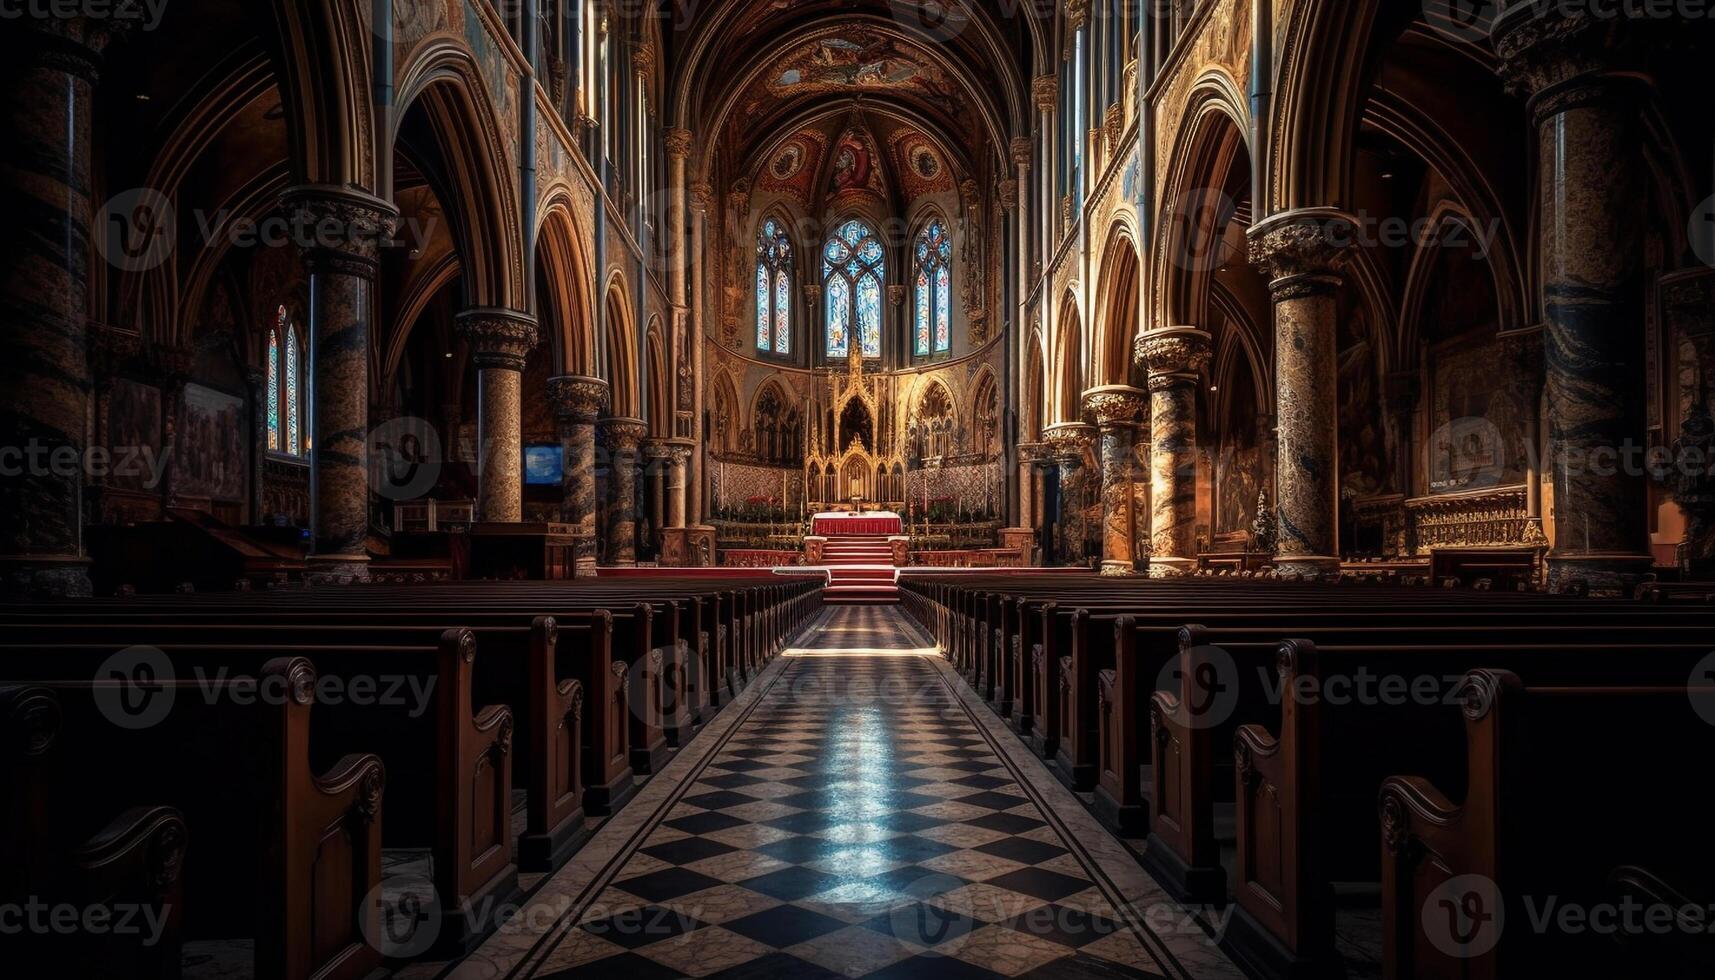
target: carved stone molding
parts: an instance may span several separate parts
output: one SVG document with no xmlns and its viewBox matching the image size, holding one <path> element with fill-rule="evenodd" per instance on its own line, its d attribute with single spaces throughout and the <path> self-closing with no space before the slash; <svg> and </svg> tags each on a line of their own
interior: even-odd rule
<svg viewBox="0 0 1715 980">
<path fill-rule="evenodd" d="M 1596 18 L 1589 9 L 1537 9 L 1541 5 L 1518 3 L 1502 14 L 1494 25 L 1494 47 L 1510 92 L 1531 99 L 1533 113 L 1538 120 L 1600 96 L 1605 89 L 1621 80 L 1604 74 L 1621 60 L 1621 46 L 1629 29 L 1624 16 Z"/>
<path fill-rule="evenodd" d="M 1082 28 L 1088 20 L 1089 14 L 1089 0 L 1065 0 L 1066 16 L 1066 25 L 1068 32 L 1074 32 Z"/>
<path fill-rule="evenodd" d="M 693 143 L 693 135 L 689 129 L 675 127 L 668 129 L 664 135 L 665 148 L 669 158 L 678 159 L 684 159 L 690 155 Z"/>
<path fill-rule="evenodd" d="M 711 183 L 700 180 L 693 182 L 690 186 L 690 199 L 692 207 L 699 213 L 706 214 L 713 200 L 713 189 Z"/>
<path fill-rule="evenodd" d="M 1032 82 L 1032 95 L 1035 106 L 1042 114 L 1053 114 L 1058 106 L 1058 80 L 1057 76 L 1050 74 L 1035 77 Z"/>
<path fill-rule="evenodd" d="M 480 308 L 461 312 L 456 318 L 455 331 L 472 346 L 477 367 L 522 371 L 527 354 L 536 346 L 538 338 L 537 325 L 534 317 L 522 312 L 490 308 Z"/>
<path fill-rule="evenodd" d="M 1022 175 L 1029 170 L 1033 155 L 1033 141 L 1027 137 L 1014 137 L 1010 143 L 1011 158 L 1015 168 L 1019 171 L 1022 181 Z"/>
<path fill-rule="evenodd" d="M 324 271 L 373 279 L 377 276 L 380 247 L 396 233 L 399 216 L 397 209 L 382 199 L 348 188 L 323 185 L 301 185 L 286 190 L 281 197 L 281 209 L 290 225 L 295 241 L 304 252 L 313 273 Z"/>
<path fill-rule="evenodd" d="M 1249 233 L 1249 260 L 1269 277 L 1276 300 L 1332 289 L 1339 284 L 1339 273 L 1359 239 L 1359 224 L 1352 216 L 1332 208 L 1313 208 L 1282 212 L 1268 217 L 1253 225 Z"/>
<path fill-rule="evenodd" d="M 608 384 L 603 379 L 574 375 L 550 377 L 547 382 L 547 395 L 557 412 L 571 421 L 584 424 L 594 423 L 608 403 Z"/>
<path fill-rule="evenodd" d="M 640 419 L 620 417 L 608 417 L 600 420 L 599 425 L 605 441 L 610 449 L 627 452 L 635 451 L 648 433 L 647 423 Z"/>
<path fill-rule="evenodd" d="M 891 305 L 898 306 L 904 302 L 906 294 L 906 288 L 902 285 L 895 284 L 887 286 L 887 292 L 888 300 Z"/>
<path fill-rule="evenodd" d="M 1117 425 L 1134 425 L 1140 421 L 1148 407 L 1148 397 L 1144 391 L 1127 385 L 1107 385 L 1087 390 L 1083 395 L 1083 406 L 1095 416 L 1100 426 L 1105 429 Z"/>
<path fill-rule="evenodd" d="M 1094 445 L 1095 427 L 1086 424 L 1074 422 L 1062 422 L 1047 427 L 1043 433 L 1043 441 L 1048 447 L 1054 458 L 1064 461 L 1082 461 Z"/>
<path fill-rule="evenodd" d="M 1147 370 L 1149 391 L 1157 391 L 1198 382 L 1212 355 L 1212 338 L 1210 334 L 1191 326 L 1174 326 L 1148 331 L 1138 336 L 1134 344 L 1135 361 Z"/>
</svg>

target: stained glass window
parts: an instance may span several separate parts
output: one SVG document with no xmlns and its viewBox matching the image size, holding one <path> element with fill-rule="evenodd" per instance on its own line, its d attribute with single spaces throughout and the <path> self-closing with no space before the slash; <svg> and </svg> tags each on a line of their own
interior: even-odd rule
<svg viewBox="0 0 1715 980">
<path fill-rule="evenodd" d="M 277 310 L 275 324 L 268 329 L 266 360 L 266 413 L 267 447 L 269 451 L 295 456 L 302 456 L 307 448 L 302 426 L 304 416 L 303 379 L 304 367 L 303 348 L 284 306 Z"/>
<path fill-rule="evenodd" d="M 884 252 L 872 229 L 862 221 L 854 219 L 841 224 L 824 246 L 823 274 L 825 285 L 827 323 L 825 341 L 826 354 L 831 357 L 849 357 L 852 337 L 855 331 L 863 357 L 879 357 L 881 352 L 882 286 L 885 276 Z"/>
<path fill-rule="evenodd" d="M 299 346 L 295 333 L 288 327 L 284 345 L 286 363 L 285 376 L 286 452 L 298 456 L 302 451 L 302 442 L 300 436 L 300 406 L 299 389 L 300 369 Z"/>
<path fill-rule="evenodd" d="M 944 223 L 938 217 L 924 227 L 915 244 L 914 257 L 916 266 L 914 315 L 915 355 L 947 352 L 950 347 L 950 276 L 951 244 Z"/>
<path fill-rule="evenodd" d="M 764 223 L 759 233 L 756 249 L 756 341 L 759 350 L 783 354 L 791 353 L 791 280 L 792 248 L 783 223 L 769 217 Z"/>
<path fill-rule="evenodd" d="M 280 355 L 279 334 L 277 328 L 271 327 L 268 332 L 268 342 L 266 371 L 267 409 L 267 448 L 272 451 L 279 451 L 281 447 L 280 389 Z"/>
</svg>

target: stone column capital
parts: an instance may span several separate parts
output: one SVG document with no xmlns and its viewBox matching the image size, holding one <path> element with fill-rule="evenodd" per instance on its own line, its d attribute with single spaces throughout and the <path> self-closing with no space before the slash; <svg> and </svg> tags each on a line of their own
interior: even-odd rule
<svg viewBox="0 0 1715 980">
<path fill-rule="evenodd" d="M 1127 385 L 1106 385 L 1086 390 L 1083 395 L 1083 406 L 1095 416 L 1101 428 L 1106 429 L 1118 426 L 1135 426 L 1141 419 L 1148 405 L 1148 396 L 1143 390 Z"/>
<path fill-rule="evenodd" d="M 455 322 L 456 332 L 472 346 L 478 367 L 522 371 L 526 356 L 536 345 L 538 337 L 536 320 L 527 313 L 495 308 L 478 308 L 458 313 Z"/>
<path fill-rule="evenodd" d="M 1066 21 L 1068 30 L 1074 32 L 1080 29 L 1086 24 L 1089 14 L 1089 0 L 1065 0 Z"/>
<path fill-rule="evenodd" d="M 653 73 L 657 62 L 657 54 L 654 45 L 646 43 L 637 47 L 632 53 L 631 59 L 634 72 L 642 76 L 647 76 Z"/>
<path fill-rule="evenodd" d="M 1613 17 L 1598 17 L 1583 7 L 1575 9 L 1518 2 L 1498 16 L 1493 27 L 1494 46 L 1508 90 L 1530 100 L 1532 112 L 1538 120 L 1589 98 L 1617 79 L 1605 74 L 1619 62 L 1623 43 L 1630 29 L 1625 12 Z"/>
<path fill-rule="evenodd" d="M 1018 443 L 1016 447 L 1018 458 L 1021 462 L 1033 465 L 1047 460 L 1050 456 L 1048 444 L 1037 442 Z"/>
<path fill-rule="evenodd" d="M 1193 326 L 1173 326 L 1146 331 L 1134 341 L 1134 360 L 1147 371 L 1149 388 L 1153 391 L 1196 383 L 1212 355 L 1212 338 L 1210 334 Z"/>
<path fill-rule="evenodd" d="M 547 396 L 558 414 L 575 423 L 592 424 L 597 420 L 608 401 L 608 385 L 603 379 L 576 375 L 553 376 L 547 380 Z"/>
<path fill-rule="evenodd" d="M 664 135 L 664 142 L 666 151 L 669 158 L 682 160 L 688 157 L 691 153 L 694 138 L 692 132 L 688 129 L 680 127 L 667 129 Z"/>
<path fill-rule="evenodd" d="M 608 417 L 600 420 L 598 424 L 603 437 L 611 449 L 628 452 L 637 450 L 648 431 L 647 423 L 640 419 L 624 417 Z"/>
<path fill-rule="evenodd" d="M 330 185 L 298 185 L 281 193 L 280 207 L 288 222 L 294 242 L 304 252 L 313 272 L 331 272 L 373 280 L 377 277 L 380 248 L 396 233 L 400 213 L 391 203 L 367 193 L 350 188 Z"/>
<path fill-rule="evenodd" d="M 1340 284 L 1340 271 L 1359 242 L 1359 221 L 1355 218 L 1334 208 L 1309 208 L 1276 213 L 1254 224 L 1249 231 L 1249 261 L 1271 278 L 1270 287 L 1276 299 L 1289 298 L 1321 291 L 1331 291 Z"/>
<path fill-rule="evenodd" d="M 1011 212 L 1017 207 L 1019 199 L 1018 190 L 1018 182 L 1011 179 L 1002 179 L 997 182 L 997 199 L 1004 210 Z"/>
<path fill-rule="evenodd" d="M 713 199 L 713 187 L 707 180 L 697 180 L 690 185 L 690 198 L 693 209 L 698 213 L 707 214 Z"/>
<path fill-rule="evenodd" d="M 1030 169 L 1033 156 L 1034 141 L 1027 136 L 1013 137 L 1010 143 L 1010 151 L 1012 162 L 1021 176 Z"/>
<path fill-rule="evenodd" d="M 669 448 L 666 438 L 645 438 L 640 444 L 641 451 L 644 458 L 652 460 L 667 460 L 670 456 Z"/>
<path fill-rule="evenodd" d="M 1076 422 L 1062 422 L 1046 427 L 1043 433 L 1043 440 L 1056 460 L 1065 463 L 1081 463 L 1094 444 L 1095 426 Z"/>
<path fill-rule="evenodd" d="M 805 283 L 802 288 L 807 301 L 813 306 L 818 302 L 822 292 L 822 286 L 818 283 Z"/>
<path fill-rule="evenodd" d="M 695 444 L 693 440 L 675 438 L 667 440 L 666 447 L 668 457 L 674 466 L 683 466 L 689 462 L 695 451 Z"/>
<path fill-rule="evenodd" d="M 890 305 L 899 306 L 904 302 L 906 295 L 906 289 L 904 285 L 895 284 L 887 286 L 887 294 Z"/>
<path fill-rule="evenodd" d="M 1031 88 L 1033 100 L 1039 112 L 1048 115 L 1053 114 L 1058 107 L 1058 78 L 1055 74 L 1038 75 L 1033 79 Z"/>
</svg>

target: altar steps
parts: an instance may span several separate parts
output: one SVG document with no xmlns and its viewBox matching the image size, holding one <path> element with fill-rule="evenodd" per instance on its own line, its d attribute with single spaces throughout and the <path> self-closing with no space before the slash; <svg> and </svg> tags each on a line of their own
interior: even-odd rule
<svg viewBox="0 0 1715 980">
<path fill-rule="evenodd" d="M 830 579 L 824 594 L 824 603 L 836 605 L 866 605 L 897 604 L 899 595 L 892 558 L 892 548 L 886 535 L 841 535 L 829 537 L 823 547 L 823 565 L 828 567 Z"/>
</svg>

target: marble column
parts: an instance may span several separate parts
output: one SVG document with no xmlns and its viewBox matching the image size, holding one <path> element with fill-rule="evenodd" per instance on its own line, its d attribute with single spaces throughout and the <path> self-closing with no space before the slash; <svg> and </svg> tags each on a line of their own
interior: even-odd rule
<svg viewBox="0 0 1715 980">
<path fill-rule="evenodd" d="M 596 469 L 596 422 L 608 401 L 608 384 L 599 378 L 568 375 L 550 378 L 547 385 L 548 396 L 556 409 L 563 456 L 561 520 L 575 527 L 574 564 L 578 577 L 593 575 L 596 561 L 595 541 L 597 512 Z"/>
<path fill-rule="evenodd" d="M 602 529 L 607 543 L 605 558 L 608 565 L 630 565 L 635 563 L 637 480 L 639 469 L 639 447 L 648 430 L 646 422 L 634 418 L 610 417 L 600 421 L 601 436 L 607 450 L 608 474 L 608 493 L 606 527 Z"/>
<path fill-rule="evenodd" d="M 1356 241 L 1356 220 L 1335 210 L 1318 208 L 1283 212 L 1261 220 L 1250 229 L 1250 260 L 1268 274 L 1273 305 L 1276 388 L 1276 514 L 1277 518 L 1276 569 L 1286 577 L 1332 579 L 1339 575 L 1337 504 L 1337 380 L 1336 339 L 1337 295 L 1342 283 L 1340 269 Z"/>
<path fill-rule="evenodd" d="M 1503 350 L 1514 372 L 1514 381 L 1524 393 L 1521 437 L 1526 453 L 1526 543 L 1547 544 L 1547 537 L 1543 526 L 1544 508 L 1544 477 L 1542 441 L 1542 406 L 1544 383 L 1543 330 L 1538 327 L 1503 333 L 1499 335 Z"/>
<path fill-rule="evenodd" d="M 82 546 L 80 517 L 90 393 L 87 345 L 91 221 L 90 136 L 92 98 L 109 35 L 108 21 L 76 16 L 21 21 L 4 29 L 17 35 L 7 49 L 14 59 L 6 92 L 0 93 L 1 185 L 13 224 L 0 245 L 0 398 L 0 432 L 21 457 L 5 460 L 6 474 L 0 478 L 1 573 L 6 591 L 51 595 L 88 596 L 91 588 Z M 119 226 L 93 229 L 104 236 L 99 253 L 120 268 L 137 269 L 137 262 L 164 262 L 173 243 L 152 234 L 164 219 L 141 200 L 126 213 L 106 215 Z"/>
<path fill-rule="evenodd" d="M 645 481 L 644 496 L 648 503 L 646 536 L 650 539 L 658 539 L 661 531 L 666 525 L 666 478 L 671 456 L 666 439 L 648 439 L 641 445 L 642 457 L 645 462 L 644 475 Z"/>
<path fill-rule="evenodd" d="M 369 480 L 367 457 L 370 334 L 381 241 L 394 233 L 398 213 L 389 203 L 351 188 L 318 185 L 289 188 L 281 201 L 293 228 L 315 229 L 314 241 L 303 241 L 311 285 L 312 390 L 311 419 L 311 497 L 314 543 L 307 574 L 312 581 L 366 580 Z"/>
<path fill-rule="evenodd" d="M 694 452 L 694 444 L 688 440 L 672 440 L 668 446 L 667 496 L 668 501 L 667 528 L 683 528 L 687 526 L 688 514 L 688 467 Z"/>
<path fill-rule="evenodd" d="M 1495 25 L 1495 49 L 1513 89 L 1526 97 L 1538 134 L 1539 256 L 1550 467 L 1553 473 L 1555 540 L 1548 557 L 1548 588 L 1556 592 L 1582 580 L 1593 594 L 1624 594 L 1650 567 L 1644 406 L 1646 390 L 1643 366 L 1644 285 L 1641 201 L 1648 197 L 1647 179 L 1638 148 L 1644 141 L 1638 110 L 1641 86 L 1621 73 L 1618 47 L 1630 25 L 1583 10 L 1537 12 L 1532 5 L 1519 4 L 1506 11 Z"/>
<path fill-rule="evenodd" d="M 704 311 L 704 253 L 706 234 L 706 217 L 713 195 L 712 185 L 705 181 L 697 181 L 689 188 L 691 211 L 691 258 L 688 332 L 690 339 L 693 370 L 692 395 L 693 415 L 691 435 L 694 445 L 691 467 L 688 507 L 690 524 L 702 525 L 710 508 L 704 494 L 707 487 L 703 421 L 701 413 L 705 410 L 704 360 L 705 338 Z"/>
<path fill-rule="evenodd" d="M 1087 459 L 1094 442 L 1095 427 L 1081 423 L 1067 422 L 1049 426 L 1044 432 L 1044 440 L 1050 447 L 1059 470 L 1059 512 L 1056 516 L 1056 530 L 1060 543 L 1057 555 L 1062 564 L 1087 565 L 1088 547 L 1088 533 L 1086 513 L 1088 484 Z"/>
<path fill-rule="evenodd" d="M 1100 572 L 1105 575 L 1130 575 L 1136 572 L 1134 486 L 1134 445 L 1138 425 L 1148 404 L 1145 392 L 1126 385 L 1107 385 L 1085 391 L 1083 399 L 1084 407 L 1097 419 L 1099 434 L 1100 491 L 1102 522 L 1100 538 L 1102 546 Z"/>
<path fill-rule="evenodd" d="M 1037 475 L 1040 462 L 1046 457 L 1046 447 L 1043 443 L 1018 443 L 1020 503 L 1019 510 L 1019 525 L 1036 529 L 1040 528 L 1038 509 L 1038 480 Z"/>
<path fill-rule="evenodd" d="M 481 308 L 459 313 L 456 322 L 457 333 L 471 346 L 478 373 L 479 397 L 478 436 L 478 495 L 475 519 L 486 522 L 520 522 L 523 515 L 522 428 L 522 373 L 527 355 L 537 344 L 537 323 L 532 315 L 512 310 Z"/>
<path fill-rule="evenodd" d="M 1151 442 L 1150 453 L 1150 573 L 1154 578 L 1188 574 L 1196 569 L 1197 463 L 1198 452 L 1196 422 L 1197 394 L 1212 351 L 1210 334 L 1190 326 L 1175 326 L 1146 331 L 1136 342 L 1136 358 L 1146 370 L 1150 395 Z"/>
</svg>

